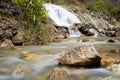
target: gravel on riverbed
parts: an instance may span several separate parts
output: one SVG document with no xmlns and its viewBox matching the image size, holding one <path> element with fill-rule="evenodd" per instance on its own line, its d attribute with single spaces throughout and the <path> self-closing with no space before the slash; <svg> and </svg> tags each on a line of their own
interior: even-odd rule
<svg viewBox="0 0 120 80">
<path fill-rule="evenodd" d="M 103 78 L 98 78 L 94 80 L 120 80 L 120 75 L 116 76 L 112 76 Z"/>
</svg>

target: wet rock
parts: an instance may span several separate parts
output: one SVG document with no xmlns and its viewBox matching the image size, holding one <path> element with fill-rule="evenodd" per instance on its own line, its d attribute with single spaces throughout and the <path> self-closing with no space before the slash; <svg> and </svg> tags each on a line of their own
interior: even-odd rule
<svg viewBox="0 0 120 80">
<path fill-rule="evenodd" d="M 89 39 L 85 38 L 81 40 L 83 41 L 81 42 L 89 42 Z"/>
<path fill-rule="evenodd" d="M 12 39 L 13 44 L 17 46 L 20 45 L 24 44 L 23 43 L 24 32 L 20 31 L 18 31 L 18 32 Z"/>
<path fill-rule="evenodd" d="M 106 31 L 106 35 L 109 37 L 115 37 L 115 31 Z"/>
<path fill-rule="evenodd" d="M 110 51 L 111 53 L 115 53 L 119 54 L 120 53 L 120 49 L 111 49 Z"/>
<path fill-rule="evenodd" d="M 82 25 L 79 29 L 79 30 L 81 33 L 86 35 L 87 36 L 93 36 L 94 34 L 95 33 L 90 31 L 90 27 L 89 24 L 84 24 L 86 23 L 82 24 Z"/>
<path fill-rule="evenodd" d="M 77 75 L 76 74 L 72 74 L 70 75 L 65 79 L 68 80 L 86 80 L 82 78 L 81 78 Z M 81 76 L 81 75 L 80 74 L 80 76 Z M 83 78 L 83 75 L 82 76 Z"/>
<path fill-rule="evenodd" d="M 60 34 L 55 37 L 58 39 L 65 39 L 66 37 L 62 34 Z"/>
<path fill-rule="evenodd" d="M 63 26 L 59 26 L 55 25 L 56 29 L 56 32 L 57 34 L 55 38 L 58 39 L 63 39 L 67 38 L 69 33 L 68 28 Z"/>
<path fill-rule="evenodd" d="M 99 66 L 101 62 L 101 58 L 96 50 L 93 45 L 83 45 L 79 46 L 65 53 L 66 54 L 61 57 L 63 58 L 60 58 L 59 63 L 59 64 L 68 65 L 72 65 L 76 66 L 74 65 L 78 66 L 91 67 Z"/>
<path fill-rule="evenodd" d="M 75 23 L 74 22 L 73 27 L 81 28 L 82 24 L 83 23 Z"/>
<path fill-rule="evenodd" d="M 37 55 L 38 54 L 30 53 L 32 54 L 28 54 L 23 56 L 24 58 L 24 60 L 30 60 L 36 57 Z"/>
<path fill-rule="evenodd" d="M 99 37 L 105 37 L 107 36 L 103 33 L 99 33 L 98 36 Z"/>
<path fill-rule="evenodd" d="M 120 74 L 120 63 L 115 63 L 113 64 L 112 64 L 106 67 L 107 69 L 117 74 Z"/>
<path fill-rule="evenodd" d="M 102 60 L 101 61 L 103 66 L 108 66 L 109 65 L 120 61 L 119 59 L 115 57 L 102 55 L 101 59 L 102 57 Z"/>
<path fill-rule="evenodd" d="M 0 69 L 0 75 L 7 75 L 9 72 L 9 70 L 4 68 L 2 69 Z"/>
<path fill-rule="evenodd" d="M 115 35 L 116 37 L 120 37 L 120 27 L 117 31 L 116 29 Z"/>
<path fill-rule="evenodd" d="M 22 77 L 26 75 L 30 72 L 27 68 L 28 67 L 25 67 L 21 65 L 17 65 L 16 67 L 15 65 L 14 71 L 13 69 L 12 75 Z"/>
<path fill-rule="evenodd" d="M 14 47 L 14 45 L 11 40 L 5 39 L 0 46 L 1 47 Z"/>
<path fill-rule="evenodd" d="M 120 54 L 120 49 L 116 49 L 115 52 L 118 54 Z"/>
<path fill-rule="evenodd" d="M 87 38 L 81 38 L 77 40 L 80 42 L 89 42 L 89 39 Z"/>
<path fill-rule="evenodd" d="M 103 77 L 95 79 L 96 80 L 120 80 L 120 76 L 118 75 L 119 76 L 114 76 L 104 77 L 103 79 Z"/>
<path fill-rule="evenodd" d="M 64 34 L 69 33 L 68 30 L 68 28 L 63 26 L 56 26 L 57 29 L 63 33 L 66 33 Z"/>
<path fill-rule="evenodd" d="M 59 68 L 55 68 L 48 77 L 47 80 L 65 80 L 65 79 L 68 75 L 68 73 L 63 69 Z"/>
<path fill-rule="evenodd" d="M 114 39 L 110 39 L 106 42 L 112 43 L 119 42 L 119 41 Z"/>
</svg>

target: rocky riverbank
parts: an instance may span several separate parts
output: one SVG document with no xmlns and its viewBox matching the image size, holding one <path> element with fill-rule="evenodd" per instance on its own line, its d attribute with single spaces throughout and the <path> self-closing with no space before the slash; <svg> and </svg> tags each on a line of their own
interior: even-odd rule
<svg viewBox="0 0 120 80">
<path fill-rule="evenodd" d="M 81 34 L 80 38 L 81 37 L 116 37 L 120 37 L 120 26 L 118 22 L 112 17 L 110 17 L 100 13 L 94 13 L 87 10 L 85 10 L 77 6 L 64 6 L 65 10 L 66 9 L 77 16 L 81 21 L 80 23 L 74 23 L 71 28 L 71 32 L 70 33 L 69 30 L 69 28 L 65 26 L 60 26 L 56 24 L 52 21 L 51 20 L 47 23 L 43 26 L 45 26 L 49 27 L 49 30 L 43 29 L 43 30 L 48 32 L 49 31 L 52 36 L 52 39 L 51 37 L 47 37 L 48 35 L 44 35 L 42 38 L 44 39 L 37 39 L 37 35 L 36 33 L 32 33 L 27 27 L 20 22 L 20 18 L 19 17 L 20 13 L 17 7 L 11 1 L 9 2 L 5 1 L 7 2 L 2 1 L 4 2 L 0 2 L 0 24 L 1 22 L 0 29 L 0 43 L 1 47 L 6 47 L 26 45 L 38 45 L 45 44 L 52 41 L 60 41 L 62 39 L 67 39 L 69 38 L 71 33 L 75 32 L 76 32 L 77 29 Z M 32 36 L 33 38 L 30 38 L 30 34 Z M 34 40 L 35 38 L 36 40 Z"/>
</svg>

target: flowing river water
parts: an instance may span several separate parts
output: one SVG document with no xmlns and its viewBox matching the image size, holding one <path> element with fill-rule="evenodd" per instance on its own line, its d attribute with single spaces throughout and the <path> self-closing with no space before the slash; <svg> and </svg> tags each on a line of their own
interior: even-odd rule
<svg viewBox="0 0 120 80">
<path fill-rule="evenodd" d="M 58 64 L 58 61 L 61 55 L 67 51 L 68 51 L 73 48 L 81 45 L 82 44 L 90 44 L 94 45 L 98 52 L 98 53 L 103 54 L 110 55 L 119 58 L 120 54 L 120 44 L 119 42 L 113 43 L 109 43 L 107 42 L 108 38 L 95 38 L 91 37 L 89 42 L 81 42 L 81 40 L 76 38 L 65 40 L 61 41 L 63 42 L 51 43 L 47 45 L 39 46 L 24 46 L 12 48 L 5 49 L 1 48 L 0 51 L 0 80 L 46 80 L 48 76 L 55 67 L 61 67 L 66 70 L 69 74 L 74 73 L 75 73 L 81 78 L 79 79 L 76 78 L 78 77 L 72 76 L 67 80 L 94 80 L 94 78 L 98 77 L 102 77 L 115 75 L 117 75 L 113 73 L 101 66 L 94 68 L 73 67 L 62 66 Z M 79 30 L 75 31 L 71 30 L 74 23 L 82 23 L 91 21 L 95 28 L 101 27 L 101 25 L 97 25 L 99 24 L 88 15 L 86 13 L 83 17 L 87 18 L 87 21 L 86 21 L 81 18 L 80 20 L 73 14 L 69 12 L 65 9 L 59 6 L 50 4 L 44 4 L 45 8 L 48 10 L 48 14 L 52 21 L 56 23 L 59 26 L 64 26 L 68 28 L 70 35 L 70 37 L 80 37 L 81 33 Z M 95 33 L 93 29 L 90 29 L 90 31 L 94 32 L 94 36 L 97 37 L 98 33 L 96 31 Z M 106 27 L 109 27 L 109 25 L 103 21 L 102 24 L 104 23 Z M 120 41 L 120 38 L 116 38 L 116 39 Z"/>
<path fill-rule="evenodd" d="M 47 45 L 39 46 L 28 46 L 16 47 L 12 49 L 0 49 L 0 80 L 46 80 L 46 79 L 51 72 L 55 67 L 61 67 L 66 70 L 69 74 L 73 73 L 77 73 L 77 75 L 81 76 L 81 80 L 94 80 L 94 78 L 99 77 L 103 77 L 107 76 L 116 75 L 103 67 L 100 66 L 95 68 L 90 68 L 76 67 L 72 67 L 62 66 L 58 64 L 58 61 L 60 57 L 60 55 L 69 50 L 72 48 L 73 48 L 82 44 L 93 44 L 97 50 L 99 54 L 113 55 L 111 56 L 118 57 L 119 59 L 120 53 L 118 52 L 116 52 L 116 50 L 120 50 L 120 44 L 119 42 L 115 43 L 108 43 L 106 40 L 109 38 L 90 38 L 91 41 L 89 42 L 81 42 L 78 38 L 74 39 L 65 40 L 61 42 L 55 43 L 51 43 Z M 80 79 L 75 79 L 77 78 L 73 76 L 68 80 L 78 80 Z M 25 57 L 25 55 L 30 55 L 33 57 L 27 56 L 29 57 Z M 120 39 L 118 38 L 117 38 L 118 40 Z"/>
</svg>

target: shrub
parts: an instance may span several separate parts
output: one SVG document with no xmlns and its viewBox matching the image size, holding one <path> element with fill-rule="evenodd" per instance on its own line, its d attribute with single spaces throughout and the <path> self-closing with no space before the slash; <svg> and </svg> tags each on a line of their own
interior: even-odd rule
<svg viewBox="0 0 120 80">
<path fill-rule="evenodd" d="M 49 29 L 51 28 L 46 27 L 45 24 L 48 20 L 48 17 L 47 12 L 43 6 L 43 3 L 46 2 L 51 2 L 48 0 L 13 0 L 13 1 L 19 9 L 20 19 L 19 19 L 24 26 L 27 27 L 27 30 L 25 34 L 25 42 L 29 42 L 28 43 L 30 42 L 34 44 L 34 43 L 37 44 L 44 43 L 50 41 L 51 37 L 50 39 L 51 35 L 49 33 Z"/>
<path fill-rule="evenodd" d="M 115 18 L 119 19 L 120 15 L 120 5 L 118 4 L 119 5 L 114 5 L 111 0 L 98 0 L 94 3 L 89 5 L 87 8 L 90 10 L 103 12 L 105 14 L 110 16 L 114 16 Z"/>
<path fill-rule="evenodd" d="M 39 22 L 37 21 L 46 22 L 48 18 L 47 13 L 43 6 L 44 1 L 45 2 L 48 2 L 48 0 L 13 0 L 13 1 L 19 8 L 20 10 L 21 8 L 22 12 L 21 14 L 23 14 L 23 17 L 26 18 L 25 20 L 31 23 L 31 21 L 34 25 L 35 24 Z"/>
</svg>

